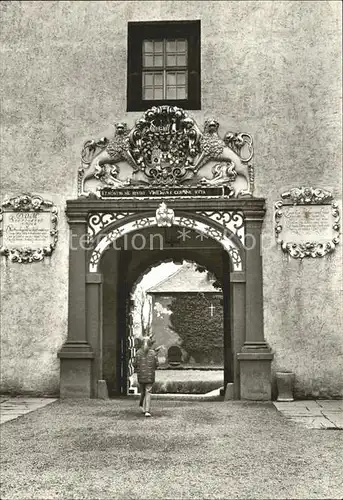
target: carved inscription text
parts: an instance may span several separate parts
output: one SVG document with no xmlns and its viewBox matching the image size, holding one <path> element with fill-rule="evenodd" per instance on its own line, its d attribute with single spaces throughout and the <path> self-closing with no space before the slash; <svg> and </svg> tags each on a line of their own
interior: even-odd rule
<svg viewBox="0 0 343 500">
<path fill-rule="evenodd" d="M 36 248 L 41 248 L 49 245 L 51 241 L 51 212 L 5 212 L 3 215 L 3 246 L 9 248 L 25 247 Z"/>
<path fill-rule="evenodd" d="M 282 237 L 285 241 L 302 242 L 310 240 L 315 240 L 319 242 L 330 240 L 333 237 L 331 205 L 311 206 L 297 205 L 299 206 L 284 206 L 283 213 L 283 224 Z"/>
</svg>

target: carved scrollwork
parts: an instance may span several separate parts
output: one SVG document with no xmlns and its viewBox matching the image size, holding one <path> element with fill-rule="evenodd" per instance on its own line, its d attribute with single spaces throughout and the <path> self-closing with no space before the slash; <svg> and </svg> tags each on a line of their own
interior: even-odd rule
<svg viewBox="0 0 343 500">
<path fill-rule="evenodd" d="M 89 214 L 88 219 L 88 234 L 90 240 L 94 238 L 99 232 L 109 225 L 133 214 L 135 212 L 129 212 L 120 211 L 116 212 L 98 212 Z"/>
<path fill-rule="evenodd" d="M 306 204 L 320 204 L 332 201 L 332 193 L 326 190 L 320 188 L 304 187 L 298 188 L 293 188 L 286 192 L 280 195 L 283 200 L 288 200 L 296 205 L 301 203 Z"/>
<path fill-rule="evenodd" d="M 5 235 L 3 227 L 0 228 L 0 235 L 5 242 L 3 241 L 0 251 L 1 255 L 7 257 L 10 261 L 20 263 L 28 263 L 41 261 L 46 257 L 51 255 L 56 246 L 58 238 L 58 232 L 57 228 L 58 220 L 58 214 L 57 207 L 52 202 L 48 201 L 37 195 L 24 194 L 4 201 L 1 206 L 0 211 L 0 221 L 2 225 L 6 216 L 6 222 Z M 32 247 L 18 244 L 12 245 L 11 237 L 18 240 L 19 236 L 25 240 L 32 238 L 35 241 L 45 241 L 50 240 L 48 244 L 44 244 L 40 248 L 36 248 L 32 241 Z M 48 213 L 48 227 L 40 225 L 46 223 L 43 219 L 46 213 Z"/>
<path fill-rule="evenodd" d="M 285 243 L 283 240 L 281 243 L 281 247 L 284 253 L 288 254 L 292 257 L 298 259 L 302 259 L 306 257 L 322 257 L 333 252 L 336 246 L 340 242 L 335 237 L 333 240 L 328 242 L 324 244 L 310 241 L 303 243 Z"/>
<path fill-rule="evenodd" d="M 236 243 L 226 236 L 226 234 L 210 225 L 207 224 L 201 221 L 185 217 L 175 216 L 174 223 L 175 226 L 185 227 L 189 229 L 193 229 L 198 233 L 200 233 L 212 238 L 220 243 L 230 255 L 232 259 L 234 270 L 238 271 L 242 271 L 242 259 L 240 251 Z M 98 267 L 102 254 L 110 244 L 123 235 L 135 231 L 139 228 L 145 228 L 158 225 L 155 217 L 143 217 L 134 221 L 128 221 L 118 228 L 113 230 L 107 235 L 103 235 L 102 239 L 98 242 L 96 247 L 92 250 L 92 254 L 89 263 L 89 272 L 97 272 Z"/>
<path fill-rule="evenodd" d="M 205 177 L 201 179 L 201 183 L 206 186 L 223 186 L 223 185 L 231 187 L 232 183 L 236 180 L 237 174 L 234 163 L 230 161 L 227 162 L 219 163 L 213 166 L 211 170 L 212 174 L 212 178 L 210 179 L 205 178 Z M 232 188 L 231 196 L 235 195 L 234 194 L 234 190 Z"/>
<path fill-rule="evenodd" d="M 90 140 L 85 143 L 81 155 L 81 165 L 78 178 L 79 196 L 88 195 L 85 186 L 92 179 L 100 182 L 102 187 L 120 188 L 153 187 L 166 188 L 176 186 L 226 186 L 231 189 L 225 191 L 225 196 L 242 194 L 253 195 L 253 170 L 250 164 L 253 154 L 253 141 L 249 134 L 228 132 L 222 140 L 218 133 L 219 123 L 215 120 L 206 120 L 203 132 L 196 123 L 183 109 L 173 106 L 158 106 L 147 110 L 130 131 L 125 123 L 116 123 L 114 137 L 110 140 L 103 138 L 98 141 Z M 246 178 L 247 189 L 236 193 L 232 187 L 238 175 Z M 199 171 L 211 161 L 218 162 L 212 169 L 212 178 L 198 175 Z M 121 162 L 129 165 L 132 169 L 131 175 L 125 179 L 121 177 Z"/>
<path fill-rule="evenodd" d="M 196 212 L 212 220 L 222 226 L 224 231 L 227 230 L 236 235 L 242 242 L 244 238 L 244 216 L 243 212 L 234 210 L 235 211 L 226 211 L 218 210 L 216 211 L 210 211 Z"/>
<path fill-rule="evenodd" d="M 246 133 L 239 133 L 227 132 L 224 137 L 224 142 L 231 148 L 241 157 L 242 161 L 246 163 L 250 162 L 252 158 L 254 153 L 253 144 L 253 140 L 251 135 Z M 243 156 L 242 151 L 246 145 L 248 152 L 246 157 Z"/>
<path fill-rule="evenodd" d="M 23 248 L 9 249 L 1 249 L 1 254 L 9 258 L 12 262 L 23 263 L 29 263 L 41 261 L 45 257 L 51 255 L 53 249 L 51 245 L 42 249 Z"/>
<path fill-rule="evenodd" d="M 309 187 L 302 187 L 298 188 L 294 188 L 282 194 L 281 197 L 283 201 L 280 200 L 275 203 L 275 211 L 274 215 L 275 227 L 275 235 L 277 243 L 280 244 L 282 251 L 287 254 L 296 259 L 302 259 L 308 257 L 322 257 L 333 252 L 339 241 L 340 219 L 338 204 L 333 199 L 331 192 L 323 189 L 316 189 Z M 308 206 L 310 205 L 323 206 L 319 209 L 324 211 L 325 207 L 330 207 L 331 217 L 331 221 L 327 224 L 332 231 L 332 237 L 326 241 L 317 241 L 313 240 L 299 241 L 285 241 L 281 236 L 284 229 L 284 219 L 287 220 L 291 206 Z M 305 209 L 303 214 L 305 219 L 309 219 L 311 214 L 310 209 Z M 310 231 L 314 232 L 316 228 L 312 226 Z M 327 214 L 323 212 L 323 218 Z M 286 212 L 285 207 L 288 207 Z M 319 215 L 318 209 L 316 209 Z"/>
<path fill-rule="evenodd" d="M 53 207 L 52 202 L 45 200 L 41 197 L 37 195 L 24 194 L 19 196 L 6 200 L 2 203 L 2 210 L 7 209 L 7 210 L 27 212 L 28 211 L 39 211 L 48 208 Z"/>
</svg>

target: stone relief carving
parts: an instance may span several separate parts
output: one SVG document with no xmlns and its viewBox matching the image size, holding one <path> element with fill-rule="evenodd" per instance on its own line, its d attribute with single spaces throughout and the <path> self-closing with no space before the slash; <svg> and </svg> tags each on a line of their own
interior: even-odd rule
<svg viewBox="0 0 343 500">
<path fill-rule="evenodd" d="M 24 194 L 10 199 L 3 202 L 0 209 L 0 220 L 1 224 L 0 235 L 2 239 L 2 245 L 0 249 L 0 253 L 13 262 L 24 263 L 28 263 L 40 261 L 45 257 L 51 255 L 56 246 L 58 238 L 57 224 L 58 222 L 57 209 L 52 202 L 48 201 L 37 195 Z"/>
<path fill-rule="evenodd" d="M 90 192 L 99 193 L 102 188 L 109 187 L 115 190 L 119 188 L 155 187 L 164 188 L 179 186 L 187 187 L 216 186 L 227 186 L 231 188 L 239 175 L 246 180 L 246 189 L 237 190 L 229 188 L 227 196 L 252 195 L 254 184 L 253 168 L 250 164 L 253 154 L 253 142 L 250 134 L 226 132 L 223 140 L 218 134 L 219 124 L 216 120 L 206 120 L 203 132 L 194 121 L 183 109 L 173 106 L 159 106 L 147 110 L 130 131 L 125 123 L 116 123 L 115 134 L 112 139 L 89 140 L 84 144 L 81 155 L 81 166 L 78 173 L 78 188 L 80 196 L 87 196 Z"/>
<path fill-rule="evenodd" d="M 333 200 L 332 193 L 323 189 L 315 189 L 311 187 L 300 187 L 291 189 L 281 195 L 282 201 L 275 202 L 275 235 L 277 243 L 281 245 L 282 251 L 294 258 L 298 259 L 302 259 L 306 257 L 322 257 L 333 252 L 336 246 L 339 242 L 340 220 L 339 208 L 337 203 Z M 293 237 L 293 241 L 286 241 L 288 235 L 284 236 L 285 230 L 285 224 L 289 234 Z M 299 213 L 292 211 L 294 206 L 302 209 Z M 310 235 L 311 239 L 304 239 Z M 298 221 L 295 219 L 299 217 Z"/>
<path fill-rule="evenodd" d="M 53 206 L 52 202 L 46 201 L 41 197 L 37 195 L 32 196 L 28 194 L 25 194 L 6 200 L 2 203 L 2 210 L 6 209 L 9 210 L 26 212 L 31 211 L 39 211 L 45 208 L 52 208 Z"/>
<path fill-rule="evenodd" d="M 303 203 L 304 204 L 319 204 L 332 201 L 332 193 L 326 190 L 318 188 L 315 189 L 311 187 L 302 187 L 298 188 L 293 188 L 286 192 L 281 195 L 281 199 L 288 200 L 295 204 Z"/>
<path fill-rule="evenodd" d="M 173 210 L 168 208 L 166 204 L 163 201 L 159 206 L 156 211 L 156 216 L 157 226 L 160 227 L 171 227 L 173 223 L 174 219 L 174 212 Z"/>
</svg>

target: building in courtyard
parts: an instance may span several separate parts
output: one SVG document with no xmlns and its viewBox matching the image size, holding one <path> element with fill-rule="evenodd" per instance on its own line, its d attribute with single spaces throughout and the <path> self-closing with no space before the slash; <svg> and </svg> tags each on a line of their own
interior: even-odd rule
<svg viewBox="0 0 343 500">
<path fill-rule="evenodd" d="M 182 365 L 212 365 L 223 366 L 223 319 L 222 294 L 220 288 L 216 286 L 215 279 L 205 270 L 199 271 L 194 263 L 186 263 L 172 274 L 148 289 L 146 293 L 151 296 L 151 329 L 155 342 L 155 346 L 165 359 L 166 365 L 168 361 L 168 349 L 175 348 L 170 351 L 180 352 L 180 361 Z"/>
<path fill-rule="evenodd" d="M 129 320 L 131 290 L 142 275 L 161 262 L 191 260 L 208 269 L 220 282 L 223 295 L 223 332 L 224 386 L 232 383 L 234 398 L 264 400 L 275 396 L 275 372 L 290 371 L 295 375 L 294 396 L 336 398 L 343 395 L 342 278 L 342 246 L 340 240 L 340 216 L 342 207 L 341 132 L 341 4 L 335 1 L 168 1 L 1 2 L 1 210 L 1 392 L 55 394 L 65 397 L 97 397 L 98 380 L 106 380 L 110 395 L 126 395 L 132 367 L 133 345 Z"/>
</svg>

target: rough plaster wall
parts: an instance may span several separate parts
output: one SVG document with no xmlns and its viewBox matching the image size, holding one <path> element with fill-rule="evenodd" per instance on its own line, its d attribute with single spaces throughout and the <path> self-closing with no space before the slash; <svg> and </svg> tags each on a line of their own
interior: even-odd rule
<svg viewBox="0 0 343 500">
<path fill-rule="evenodd" d="M 43 393 L 57 394 L 59 390 L 59 361 L 57 357 L 57 353 L 66 337 L 67 333 L 68 253 L 68 229 L 63 213 L 59 212 L 59 238 L 56 249 L 52 256 L 41 262 L 30 264 L 7 263 L 3 260 L 1 270 L 1 391 Z M 59 202 L 49 192 L 45 198 Z"/>
<path fill-rule="evenodd" d="M 1 2 L 2 91 L 1 150 L 2 187 L 1 199 L 27 191 L 43 195 L 57 204 L 60 210 L 59 241 L 50 263 L 26 265 L 5 264 L 2 259 L 2 388 L 10 389 L 53 391 L 58 385 L 58 364 L 55 352 L 65 339 L 67 320 L 67 228 L 63 213 L 66 199 L 76 197 L 76 173 L 82 143 L 89 138 L 112 134 L 111 122 L 126 119 L 131 126 L 142 113 L 126 113 L 126 34 L 128 21 L 191 19 L 201 19 L 202 41 L 202 111 L 191 112 L 201 125 L 206 117 L 214 116 L 220 121 L 222 134 L 228 129 L 251 132 L 255 140 L 256 196 L 267 197 L 267 212 L 264 230 L 264 269 L 265 335 L 277 354 L 274 366 L 295 370 L 299 393 L 315 393 L 337 395 L 342 386 L 342 341 L 339 332 L 341 248 L 329 259 L 304 262 L 301 269 L 296 261 L 285 262 L 273 239 L 273 205 L 281 192 L 295 185 L 307 184 L 332 189 L 336 199 L 341 199 L 341 107 L 341 9 L 340 2 L 250 1 L 216 2 L 180 1 L 128 2 Z"/>
</svg>

